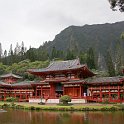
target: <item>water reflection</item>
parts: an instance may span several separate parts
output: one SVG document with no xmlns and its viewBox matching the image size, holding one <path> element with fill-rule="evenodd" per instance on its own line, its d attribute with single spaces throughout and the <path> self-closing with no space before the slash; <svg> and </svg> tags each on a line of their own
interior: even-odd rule
<svg viewBox="0 0 124 124">
<path fill-rule="evenodd" d="M 124 112 L 120 111 L 121 112 L 57 112 L 39 111 L 31 111 L 13 110 L 8 110 L 8 112 L 4 113 L 0 113 L 0 124 L 122 124 L 123 121 L 124 123 Z"/>
</svg>

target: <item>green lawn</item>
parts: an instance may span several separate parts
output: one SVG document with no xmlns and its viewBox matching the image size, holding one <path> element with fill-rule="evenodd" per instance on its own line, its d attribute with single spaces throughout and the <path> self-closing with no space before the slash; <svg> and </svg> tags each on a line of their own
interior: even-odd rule
<svg viewBox="0 0 124 124">
<path fill-rule="evenodd" d="M 20 102 L 15 102 L 15 106 L 12 107 L 16 109 L 18 108 L 18 109 L 22 108 L 20 109 L 35 110 L 49 110 L 64 111 L 86 111 L 84 110 L 89 111 L 103 111 L 107 110 L 105 111 L 109 110 L 107 111 L 112 110 L 121 110 L 119 109 L 124 108 L 124 105 L 116 104 L 97 104 L 99 103 L 93 104 L 74 104 L 70 106 L 60 106 L 56 104 L 49 104 L 43 105 L 39 105 L 36 103 Z M 10 102 L 0 102 L 1 109 L 4 104 L 10 105 L 9 107 L 11 108 L 12 106 Z"/>
</svg>

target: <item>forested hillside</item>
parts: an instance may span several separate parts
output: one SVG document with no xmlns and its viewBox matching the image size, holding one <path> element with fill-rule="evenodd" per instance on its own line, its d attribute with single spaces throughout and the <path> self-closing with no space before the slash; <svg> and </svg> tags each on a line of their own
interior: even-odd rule
<svg viewBox="0 0 124 124">
<path fill-rule="evenodd" d="M 35 48 L 29 47 L 31 48 L 27 50 L 23 41 L 21 45 L 17 44 L 15 48 L 13 48 L 11 44 L 10 47 L 9 51 L 5 50 L 6 51 L 2 51 L 2 44 L 0 44 L 0 62 L 1 60 L 0 69 L 0 74 L 5 73 L 9 71 L 14 71 L 12 72 L 18 73 L 17 69 L 19 64 L 14 64 L 16 63 L 27 62 L 28 59 L 28 64 L 37 61 L 42 63 L 46 61 L 49 62 L 55 60 L 64 60 L 73 59 L 79 56 L 81 63 L 86 63 L 90 69 L 98 70 L 108 72 L 109 76 L 112 76 L 121 74 L 121 69 L 123 68 L 124 64 L 124 22 L 116 22 L 118 23 L 110 24 L 86 25 L 82 26 L 71 26 L 65 29 L 55 36 L 55 39 L 52 41 L 44 42 L 39 48 Z M 35 68 L 41 67 L 43 67 L 38 64 L 36 64 Z M 29 68 L 31 68 L 34 66 L 26 66 L 25 70 Z M 12 69 L 16 66 L 13 65 L 17 65 L 15 70 Z M 3 70 L 4 66 L 8 67 L 4 69 Z M 49 64 L 47 63 L 43 68 L 44 67 Z M 25 68 L 25 63 L 24 66 Z"/>
<path fill-rule="evenodd" d="M 116 22 L 118 23 L 110 24 L 106 23 L 108 24 L 89 25 L 85 25 L 81 27 L 77 26 L 71 26 L 63 30 L 60 34 L 56 35 L 55 39 L 51 42 L 46 43 L 44 46 L 45 48 L 49 50 L 53 48 L 54 47 L 56 47 L 57 50 L 68 50 L 66 49 L 72 50 L 76 48 L 78 48 L 79 51 L 85 51 L 92 47 L 97 52 L 104 53 L 102 54 L 106 53 L 106 50 L 110 49 L 113 51 L 115 51 L 117 44 L 121 41 L 120 36 L 123 31 L 124 33 L 124 22 Z M 124 43 L 121 43 L 122 47 L 124 48 Z"/>
</svg>

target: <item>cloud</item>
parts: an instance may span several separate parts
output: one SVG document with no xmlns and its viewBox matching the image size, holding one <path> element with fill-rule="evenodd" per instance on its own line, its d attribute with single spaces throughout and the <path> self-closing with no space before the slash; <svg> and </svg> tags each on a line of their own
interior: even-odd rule
<svg viewBox="0 0 124 124">
<path fill-rule="evenodd" d="M 124 20 L 124 13 L 117 12 L 113 12 L 110 8 L 110 6 L 107 0 L 72 0 L 41 0 L 0 0 L 0 41 L 5 49 L 9 49 L 10 44 L 13 43 L 14 46 L 17 42 L 22 43 L 20 42 L 24 41 L 26 46 L 31 46 L 29 45 L 36 47 L 40 46 L 44 41 L 53 40 L 56 34 L 57 34 L 62 30 L 67 27 L 71 25 L 77 25 L 82 26 L 86 24 L 108 23 L 110 23 Z"/>
</svg>

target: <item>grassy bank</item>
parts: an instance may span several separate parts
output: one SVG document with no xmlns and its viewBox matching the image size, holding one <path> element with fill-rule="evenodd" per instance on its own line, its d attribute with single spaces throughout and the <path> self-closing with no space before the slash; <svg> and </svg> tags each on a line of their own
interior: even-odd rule
<svg viewBox="0 0 124 124">
<path fill-rule="evenodd" d="M 2 109 L 7 108 L 19 109 L 30 110 L 44 110 L 59 111 L 113 111 L 124 110 L 124 105 L 120 104 L 103 104 L 105 105 L 101 104 L 76 104 L 69 106 L 61 106 L 54 104 L 39 105 L 35 103 L 19 103 L 19 102 L 12 104 L 14 103 L 6 102 L 0 102 L 0 108 L 4 108 Z"/>
</svg>

